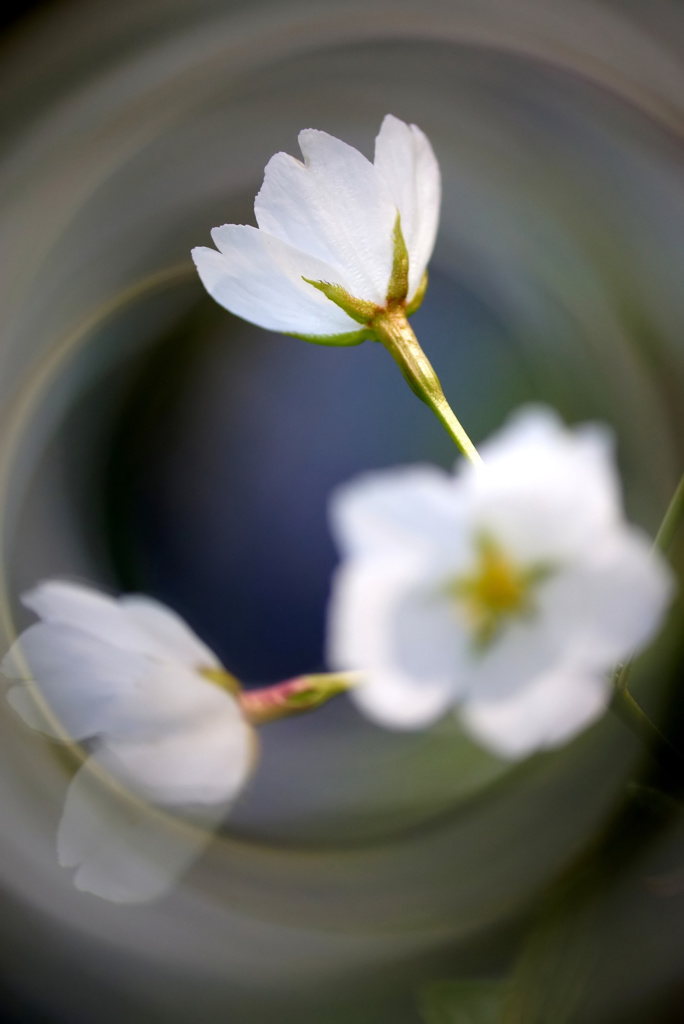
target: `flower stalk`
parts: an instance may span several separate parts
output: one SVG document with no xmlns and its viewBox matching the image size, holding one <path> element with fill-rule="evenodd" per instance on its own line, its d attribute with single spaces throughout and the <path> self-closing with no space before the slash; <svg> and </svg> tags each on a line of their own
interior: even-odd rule
<svg viewBox="0 0 684 1024">
<path fill-rule="evenodd" d="M 669 741 L 646 714 L 627 688 L 633 660 L 631 659 L 615 669 L 612 681 L 614 691 L 610 709 L 629 726 L 634 733 L 650 745 L 660 744 L 671 751 L 675 750 Z M 684 517 L 684 474 L 672 497 L 655 538 L 654 548 L 667 555 L 682 524 Z"/>
<path fill-rule="evenodd" d="M 395 360 L 408 384 L 416 395 L 433 411 L 463 455 L 474 465 L 480 465 L 482 461 L 480 455 L 448 403 L 437 375 L 408 322 L 405 307 L 399 306 L 394 308 L 389 307 L 378 314 L 369 325 L 376 339 L 381 342 Z"/>
<path fill-rule="evenodd" d="M 614 694 L 609 707 L 648 748 L 662 748 L 668 750 L 671 754 L 675 752 L 673 746 L 644 711 L 628 690 L 626 683 L 626 674 L 625 670 L 629 668 L 629 662 L 622 670 L 617 672 L 617 677 L 614 683 Z M 621 673 L 625 673 L 624 680 L 620 682 Z"/>
<path fill-rule="evenodd" d="M 654 542 L 654 546 L 667 555 L 684 518 L 684 474 L 677 487 L 664 516 Z"/>
<path fill-rule="evenodd" d="M 299 676 L 270 686 L 240 693 L 240 703 L 245 718 L 254 726 L 259 726 L 284 718 L 318 709 L 331 699 L 353 688 L 359 680 L 360 673 L 349 672 L 345 673 L 329 673 Z"/>
</svg>

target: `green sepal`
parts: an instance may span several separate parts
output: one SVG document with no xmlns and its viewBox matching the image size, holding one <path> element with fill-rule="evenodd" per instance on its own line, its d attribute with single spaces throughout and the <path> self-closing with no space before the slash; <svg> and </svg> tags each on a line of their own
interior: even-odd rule
<svg viewBox="0 0 684 1024">
<path fill-rule="evenodd" d="M 242 687 L 240 681 L 231 673 L 222 668 L 214 668 L 207 667 L 199 669 L 199 674 L 209 681 L 237 697 L 242 691 Z"/>
<path fill-rule="evenodd" d="M 286 336 L 294 337 L 309 342 L 320 345 L 333 346 L 352 346 L 360 344 L 366 340 L 375 338 L 371 330 L 365 329 L 359 331 L 333 335 L 326 335 L 320 336 L 290 333 Z"/>
<path fill-rule="evenodd" d="M 393 305 L 404 302 L 408 293 L 409 277 L 409 255 L 401 227 L 401 216 L 397 212 L 393 233 L 394 244 L 392 269 L 387 294 L 387 305 Z"/>
<path fill-rule="evenodd" d="M 301 277 L 306 282 L 313 286 L 343 310 L 346 314 L 359 323 L 366 324 L 376 316 L 381 309 L 376 304 L 370 301 L 356 298 L 340 285 L 324 281 L 317 281 Z"/>
<path fill-rule="evenodd" d="M 426 269 L 423 275 L 415 294 L 410 303 L 407 304 L 406 311 L 406 315 L 410 316 L 419 308 L 423 301 L 428 285 L 428 273 Z"/>
</svg>

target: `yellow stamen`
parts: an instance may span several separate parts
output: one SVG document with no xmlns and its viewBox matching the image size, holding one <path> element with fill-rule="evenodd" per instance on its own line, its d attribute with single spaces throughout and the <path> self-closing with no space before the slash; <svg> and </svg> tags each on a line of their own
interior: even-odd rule
<svg viewBox="0 0 684 1024">
<path fill-rule="evenodd" d="M 473 631 L 474 642 L 479 649 L 489 645 L 511 619 L 528 615 L 534 611 L 533 596 L 534 585 L 550 573 L 549 567 L 539 566 L 525 569 L 517 566 L 500 545 L 489 536 L 481 536 L 478 540 L 478 563 L 471 573 L 455 579 L 448 584 L 449 594 L 464 613 Z"/>
</svg>

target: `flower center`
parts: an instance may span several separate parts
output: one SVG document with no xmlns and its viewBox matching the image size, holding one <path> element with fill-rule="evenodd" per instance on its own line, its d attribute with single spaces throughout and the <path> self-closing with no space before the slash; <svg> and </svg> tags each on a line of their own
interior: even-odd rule
<svg viewBox="0 0 684 1024">
<path fill-rule="evenodd" d="M 529 568 L 521 568 L 490 535 L 481 535 L 477 541 L 478 557 L 474 569 L 468 574 L 457 577 L 448 583 L 449 596 L 454 600 L 459 612 L 464 613 L 472 631 L 475 646 L 479 649 L 487 648 L 511 619 L 531 615 L 534 611 L 533 594 L 534 586 L 553 571 L 547 566 L 540 565 Z"/>
</svg>

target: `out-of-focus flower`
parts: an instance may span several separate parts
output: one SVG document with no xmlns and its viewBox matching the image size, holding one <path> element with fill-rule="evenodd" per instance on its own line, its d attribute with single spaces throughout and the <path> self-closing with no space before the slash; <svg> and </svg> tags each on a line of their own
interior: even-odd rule
<svg viewBox="0 0 684 1024">
<path fill-rule="evenodd" d="M 351 695 L 363 711 L 382 725 L 399 728 L 425 727 L 455 704 L 466 729 L 500 756 L 514 758 L 564 742 L 603 712 L 611 689 L 607 673 L 614 663 L 639 649 L 655 634 L 673 590 L 670 572 L 661 557 L 651 552 L 648 539 L 624 520 L 609 434 L 595 425 L 568 431 L 550 410 L 531 408 L 516 414 L 511 423 L 481 449 L 484 467 L 461 464 L 453 477 L 428 465 L 370 474 L 340 489 L 332 501 L 332 526 L 344 558 L 334 580 L 329 617 L 329 659 L 339 669 L 362 669 L 366 678 Z"/>
<path fill-rule="evenodd" d="M 90 753 L 70 784 L 58 834 L 58 854 L 61 865 L 76 868 L 75 887 L 115 901 L 133 902 L 155 898 L 167 891 L 202 849 L 245 783 L 255 760 L 255 737 L 232 690 L 236 683 L 210 651 L 176 613 L 148 598 L 134 595 L 115 599 L 82 585 L 46 580 L 22 598 L 41 619 L 20 636 L 2 662 L 3 673 L 12 678 L 27 680 L 10 688 L 8 700 L 30 726 L 56 738 L 84 741 Z"/>
<path fill-rule="evenodd" d="M 273 155 L 266 168 L 263 185 L 254 203 L 258 227 L 226 224 L 211 231 L 218 250 L 196 247 L 192 254 L 203 283 L 214 299 L 231 312 L 262 327 L 329 344 L 356 344 L 370 336 L 368 326 L 388 305 L 399 304 L 410 313 L 420 304 L 426 283 L 426 267 L 434 245 L 439 216 L 440 196 L 440 170 L 429 142 L 421 130 L 387 114 L 376 139 L 374 164 L 354 148 L 322 131 L 307 129 L 298 134 L 304 163 L 283 152 Z"/>
</svg>

